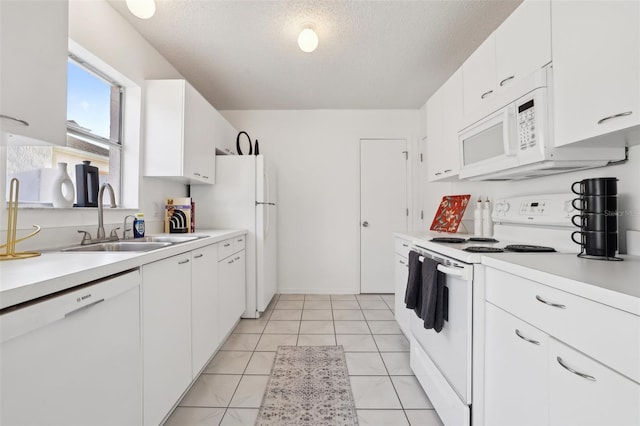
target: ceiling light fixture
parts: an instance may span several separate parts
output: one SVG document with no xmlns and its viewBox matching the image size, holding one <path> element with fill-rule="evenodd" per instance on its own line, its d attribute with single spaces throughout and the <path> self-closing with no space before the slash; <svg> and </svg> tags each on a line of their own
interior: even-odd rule
<svg viewBox="0 0 640 426">
<path fill-rule="evenodd" d="M 313 52 L 317 48 L 319 40 L 318 37 L 311 24 L 304 24 L 302 30 L 299 35 L 298 40 L 298 44 L 301 50 L 307 53 Z"/>
<path fill-rule="evenodd" d="M 126 0 L 126 4 L 131 13 L 137 17 L 141 19 L 149 19 L 155 14 L 156 8 L 155 0 Z"/>
</svg>

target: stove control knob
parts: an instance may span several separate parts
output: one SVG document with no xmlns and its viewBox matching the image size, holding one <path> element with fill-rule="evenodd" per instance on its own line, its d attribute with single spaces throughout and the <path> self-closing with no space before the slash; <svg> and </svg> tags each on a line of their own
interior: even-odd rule
<svg viewBox="0 0 640 426">
<path fill-rule="evenodd" d="M 496 212 L 500 215 L 505 215 L 508 210 L 509 210 L 510 206 L 508 202 L 504 201 L 500 201 L 496 204 L 495 208 Z"/>
</svg>

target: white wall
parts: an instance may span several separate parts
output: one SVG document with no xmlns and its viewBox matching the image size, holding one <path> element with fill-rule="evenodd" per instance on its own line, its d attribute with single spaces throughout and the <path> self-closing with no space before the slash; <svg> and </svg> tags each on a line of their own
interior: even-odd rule
<svg viewBox="0 0 640 426">
<path fill-rule="evenodd" d="M 104 0 L 70 0 L 69 5 L 69 38 L 99 58 L 140 88 L 136 92 L 137 97 L 144 96 L 144 80 L 156 78 L 182 78 L 175 68 L 167 61 L 141 36 Z M 138 144 L 141 153 L 144 137 L 143 126 L 126 129 L 124 144 L 129 146 L 125 152 L 124 164 L 130 179 L 138 180 L 138 190 L 131 196 L 127 196 L 125 206 L 132 209 L 127 211 L 105 209 L 105 222 L 107 231 L 115 225 L 120 226 L 125 215 L 137 211 L 145 212 L 147 232 L 163 232 L 164 199 L 168 197 L 186 196 L 188 188 L 184 185 L 142 176 L 142 156 L 136 159 L 140 172 L 130 165 L 138 150 Z M 79 242 L 80 238 L 74 230 L 83 228 L 95 235 L 97 220 L 96 209 L 20 209 L 18 221 L 19 229 L 28 230 L 32 224 L 40 224 L 44 230 L 37 236 L 20 244 L 19 250 L 37 249 Z M 131 105 L 127 105 L 127 116 L 142 116 L 140 105 L 136 105 L 137 111 L 131 111 Z M 1 230 L 6 230 L 6 224 L 3 220 L 0 226 L 0 236 L 4 242 L 4 234 Z M 0 148 L 0 161 L 4 160 L 4 152 Z M 126 156 L 130 151 L 134 157 Z M 4 161 L 1 173 L 4 175 Z"/>
<path fill-rule="evenodd" d="M 443 195 L 454 194 L 472 194 L 472 200 L 476 200 L 479 195 L 488 196 L 492 200 L 503 197 L 551 193 L 571 193 L 571 184 L 582 179 L 596 177 L 615 177 L 619 178 L 618 187 L 618 215 L 619 245 L 621 254 L 626 251 L 626 242 L 625 233 L 627 229 L 640 230 L 640 144 L 629 149 L 629 161 L 620 165 L 615 165 L 594 169 L 519 181 L 497 182 L 467 182 L 445 183 L 427 183 L 424 189 L 425 195 L 432 210 L 425 210 L 425 226 L 429 227 L 439 201 Z M 469 209 L 465 212 L 464 221 L 469 231 L 473 233 L 473 202 Z"/>
<path fill-rule="evenodd" d="M 247 131 L 251 138 L 259 140 L 260 152 L 271 159 L 277 168 L 278 194 L 278 291 L 289 293 L 359 293 L 359 139 L 364 138 L 405 138 L 410 146 L 414 143 L 417 131 L 417 110 L 358 111 L 354 110 L 305 110 L 301 111 L 222 111 L 223 115 L 239 130 Z"/>
</svg>

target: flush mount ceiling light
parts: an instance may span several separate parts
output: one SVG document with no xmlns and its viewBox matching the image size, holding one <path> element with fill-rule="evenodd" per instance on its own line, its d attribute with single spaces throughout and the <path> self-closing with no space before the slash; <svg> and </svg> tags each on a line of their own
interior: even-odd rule
<svg viewBox="0 0 640 426">
<path fill-rule="evenodd" d="M 307 53 L 313 52 L 317 48 L 319 40 L 318 37 L 311 24 L 305 24 L 302 30 L 299 35 L 298 40 L 298 44 L 301 50 Z"/>
<path fill-rule="evenodd" d="M 148 19 L 152 17 L 156 11 L 156 7 L 155 0 L 126 0 L 126 4 L 131 13 L 137 17 L 141 19 Z"/>
</svg>

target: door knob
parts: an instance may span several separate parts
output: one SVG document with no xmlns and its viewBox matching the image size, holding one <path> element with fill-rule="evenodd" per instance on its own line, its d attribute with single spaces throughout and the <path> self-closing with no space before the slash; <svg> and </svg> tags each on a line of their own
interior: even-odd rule
<svg viewBox="0 0 640 426">
<path fill-rule="evenodd" d="M 369 225 L 370 224 L 366 221 L 365 220 L 362 224 L 363 227 L 368 227 Z"/>
</svg>

